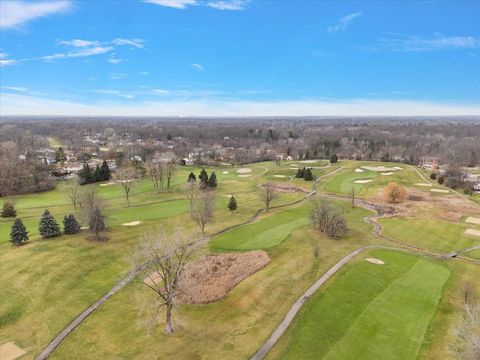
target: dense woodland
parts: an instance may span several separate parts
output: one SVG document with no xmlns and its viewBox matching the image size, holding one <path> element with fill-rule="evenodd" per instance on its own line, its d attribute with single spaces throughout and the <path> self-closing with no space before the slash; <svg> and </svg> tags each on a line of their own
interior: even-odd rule
<svg viewBox="0 0 480 360">
<path fill-rule="evenodd" d="M 327 158 L 335 154 L 340 158 L 368 160 L 396 161 L 416 164 L 433 159 L 441 164 L 451 164 L 474 166 L 480 162 L 480 117 L 420 118 L 234 118 L 197 118 L 193 119 L 179 118 L 15 118 L 4 117 L 0 122 L 0 184 L 1 194 L 40 191 L 51 188 L 53 184 L 48 175 L 49 166 L 38 159 L 43 148 L 52 148 L 51 139 L 56 139 L 66 151 L 75 154 L 80 162 L 94 155 L 101 159 L 115 160 L 118 164 L 125 158 L 130 159 L 135 156 L 144 160 L 156 153 L 170 152 L 178 159 L 191 156 L 196 163 L 223 162 L 238 164 L 261 161 L 290 156 L 294 159 Z"/>
</svg>

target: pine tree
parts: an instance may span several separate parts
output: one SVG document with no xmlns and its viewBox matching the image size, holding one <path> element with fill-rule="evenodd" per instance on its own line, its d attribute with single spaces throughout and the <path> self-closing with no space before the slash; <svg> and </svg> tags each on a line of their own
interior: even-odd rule
<svg viewBox="0 0 480 360">
<path fill-rule="evenodd" d="M 199 176 L 200 182 L 200 187 L 201 189 L 205 189 L 208 185 L 208 175 L 204 168 L 202 170 Z"/>
<path fill-rule="evenodd" d="M 306 181 L 313 181 L 313 175 L 310 168 L 308 168 L 305 170 L 304 179 Z"/>
<path fill-rule="evenodd" d="M 188 177 L 187 183 L 188 182 L 196 182 L 196 177 L 194 173 L 192 172 L 191 172 Z"/>
<path fill-rule="evenodd" d="M 299 167 L 295 176 L 297 178 L 303 178 L 304 176 L 304 171 L 300 168 Z"/>
<path fill-rule="evenodd" d="M 101 170 L 101 180 L 99 181 L 107 181 L 110 179 L 111 175 L 110 169 L 106 161 L 107 160 L 104 160 L 100 168 Z"/>
<path fill-rule="evenodd" d="M 64 226 L 64 233 L 67 234 L 75 234 L 79 232 L 80 232 L 80 226 L 73 214 L 69 214 L 71 215 L 65 215 L 64 218 L 63 222 Z"/>
<path fill-rule="evenodd" d="M 10 242 L 14 245 L 20 245 L 25 242 L 29 240 L 28 233 L 25 226 L 20 218 L 16 218 L 12 227 L 10 235 Z"/>
<path fill-rule="evenodd" d="M 101 170 L 98 164 L 96 164 L 95 170 L 93 172 L 93 182 L 98 182 L 103 181 L 102 179 L 102 175 Z"/>
<path fill-rule="evenodd" d="M 84 164 L 84 166 L 78 173 L 79 178 L 81 178 L 82 185 L 83 184 L 88 184 L 94 182 L 94 174 L 92 170 L 88 164 Z"/>
<path fill-rule="evenodd" d="M 14 204 L 12 201 L 6 201 L 3 205 L 1 216 L 3 218 L 12 218 L 16 217 L 16 212 Z"/>
<path fill-rule="evenodd" d="M 332 154 L 330 158 L 330 163 L 332 164 L 337 162 L 338 161 L 338 157 L 337 154 Z"/>
<path fill-rule="evenodd" d="M 217 182 L 216 175 L 214 171 L 213 170 L 208 181 L 208 184 L 207 184 L 209 188 L 216 188 L 217 186 Z"/>
<path fill-rule="evenodd" d="M 51 214 L 47 208 L 40 219 L 39 228 L 39 232 L 43 239 L 44 238 L 48 238 L 57 236 L 61 234 L 60 228 L 54 217 Z"/>
<path fill-rule="evenodd" d="M 233 197 L 235 196 L 231 196 L 229 200 L 228 207 L 229 210 L 232 211 L 236 210 L 237 208 L 237 202 L 235 198 Z"/>
</svg>

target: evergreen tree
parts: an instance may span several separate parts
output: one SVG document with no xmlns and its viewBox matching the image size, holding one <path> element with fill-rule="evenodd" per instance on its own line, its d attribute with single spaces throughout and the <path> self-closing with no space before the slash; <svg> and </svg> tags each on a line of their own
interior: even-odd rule
<svg viewBox="0 0 480 360">
<path fill-rule="evenodd" d="M 237 202 L 235 198 L 233 197 L 235 196 L 231 196 L 229 200 L 228 207 L 229 210 L 232 211 L 236 210 L 237 208 Z"/>
<path fill-rule="evenodd" d="M 43 239 L 44 238 L 48 238 L 57 236 L 61 234 L 61 231 L 59 226 L 55 219 L 51 214 L 47 208 L 40 219 L 39 228 L 39 232 Z"/>
<path fill-rule="evenodd" d="M 208 184 L 207 184 L 209 188 L 216 188 L 217 186 L 217 182 L 216 175 L 214 171 L 213 170 L 208 181 Z"/>
<path fill-rule="evenodd" d="M 97 164 L 94 171 L 93 172 L 93 182 L 98 182 L 103 181 L 102 179 L 102 175 L 101 170 L 98 164 Z"/>
<path fill-rule="evenodd" d="M 28 233 L 25 226 L 20 218 L 16 218 L 13 225 L 12 226 L 10 236 L 10 242 L 14 245 L 20 245 L 25 242 L 29 240 Z"/>
<path fill-rule="evenodd" d="M 297 178 L 303 178 L 304 176 L 305 167 L 304 169 L 298 168 L 297 172 L 295 176 Z"/>
<path fill-rule="evenodd" d="M 3 205 L 1 216 L 3 218 L 12 218 L 16 217 L 16 212 L 14 204 L 12 201 L 6 201 Z"/>
<path fill-rule="evenodd" d="M 71 215 L 65 215 L 64 218 L 63 222 L 64 226 L 64 233 L 67 234 L 75 234 L 79 232 L 80 232 L 80 226 L 73 214 L 69 214 Z"/>
<path fill-rule="evenodd" d="M 199 176 L 200 182 L 200 188 L 205 189 L 208 185 L 208 175 L 204 168 L 202 170 Z"/>
<path fill-rule="evenodd" d="M 336 153 L 335 153 L 331 155 L 330 158 L 330 162 L 331 164 L 336 163 L 337 163 L 338 159 L 338 157 Z"/>
<path fill-rule="evenodd" d="M 304 179 L 306 181 L 313 181 L 313 175 L 310 168 L 308 168 L 305 170 Z"/>
<path fill-rule="evenodd" d="M 57 150 L 55 152 L 55 157 L 56 161 L 62 165 L 63 167 L 63 164 L 66 158 L 63 147 L 61 146 L 59 146 Z"/>
<path fill-rule="evenodd" d="M 107 181 L 110 179 L 111 175 L 110 169 L 106 161 L 107 160 L 104 160 L 100 168 L 101 170 L 101 180 L 99 181 Z"/>
<path fill-rule="evenodd" d="M 192 172 L 191 172 L 188 177 L 187 183 L 188 182 L 196 182 L 196 177 L 194 173 Z"/>
<path fill-rule="evenodd" d="M 95 182 L 94 181 L 94 173 L 93 171 L 88 164 L 84 164 L 83 168 L 78 172 L 78 175 L 81 180 L 82 185 L 83 184 L 87 184 Z"/>
</svg>

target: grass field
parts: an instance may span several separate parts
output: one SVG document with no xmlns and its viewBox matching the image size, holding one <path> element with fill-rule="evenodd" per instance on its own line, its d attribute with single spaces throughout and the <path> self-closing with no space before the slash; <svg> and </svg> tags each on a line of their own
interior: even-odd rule
<svg viewBox="0 0 480 360">
<path fill-rule="evenodd" d="M 270 357 L 281 359 L 348 359 L 354 350 L 356 359 L 416 359 L 429 323 L 434 315 L 445 283 L 450 275 L 450 270 L 446 267 L 429 260 L 401 253 L 381 251 L 372 251 L 369 255 L 385 261 L 385 265 L 375 265 L 361 260 L 337 276 L 327 289 L 318 293 L 307 303 Z"/>
</svg>

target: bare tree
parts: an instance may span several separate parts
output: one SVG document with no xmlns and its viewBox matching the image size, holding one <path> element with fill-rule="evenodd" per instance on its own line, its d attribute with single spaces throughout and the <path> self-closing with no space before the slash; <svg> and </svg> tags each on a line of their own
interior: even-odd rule
<svg viewBox="0 0 480 360">
<path fill-rule="evenodd" d="M 174 160 L 172 158 L 172 160 L 165 163 L 165 170 L 167 182 L 167 189 L 169 189 L 174 175 L 176 170 L 176 165 Z"/>
<path fill-rule="evenodd" d="M 312 207 L 311 216 L 314 227 L 327 236 L 333 238 L 339 238 L 347 231 L 346 221 L 340 209 L 336 206 L 326 199 L 312 199 Z"/>
<path fill-rule="evenodd" d="M 475 302 L 464 304 L 464 313 L 460 322 L 455 329 L 455 334 L 459 342 L 459 346 L 455 350 L 460 358 L 466 360 L 476 360 L 480 359 L 480 302 Z"/>
<path fill-rule="evenodd" d="M 61 189 L 66 195 L 72 204 L 74 208 L 75 213 L 77 213 L 78 208 L 81 207 L 81 192 L 80 190 L 81 186 L 78 181 L 78 180 L 77 176 L 69 181 L 63 184 Z"/>
<path fill-rule="evenodd" d="M 104 205 L 102 200 L 98 196 L 96 192 L 96 185 L 87 185 L 82 197 L 82 207 L 85 211 L 89 226 L 90 232 L 94 234 L 94 239 L 98 241 L 105 241 L 108 239 L 104 236 L 101 235 L 106 228 L 106 217 L 103 212 L 104 210 Z"/>
<path fill-rule="evenodd" d="M 143 282 L 147 287 L 154 291 L 157 296 L 155 303 L 154 320 L 156 321 L 159 312 L 162 307 L 165 307 L 165 332 L 170 335 L 173 331 L 172 322 L 172 312 L 176 298 L 180 291 L 179 281 L 182 274 L 187 265 L 191 260 L 198 243 L 191 237 L 186 236 L 183 231 L 179 230 L 170 235 L 160 228 L 156 228 L 144 234 L 142 238 L 139 246 L 132 255 L 131 259 L 132 267 L 132 272 L 137 273 L 140 271 L 145 271 L 149 274 Z"/>
<path fill-rule="evenodd" d="M 119 168 L 114 174 L 114 179 L 121 184 L 124 190 L 126 198 L 128 208 L 130 205 L 129 198 L 130 200 L 130 193 L 134 185 L 134 181 L 136 180 L 138 174 L 137 170 L 134 166 L 130 164 L 126 164 L 126 165 Z"/>
<path fill-rule="evenodd" d="M 200 194 L 197 194 L 193 203 L 191 214 L 192 219 L 197 223 L 203 235 L 205 234 L 205 227 L 207 223 L 211 222 L 214 216 L 215 203 L 214 202 L 214 191 L 205 191 Z"/>
<path fill-rule="evenodd" d="M 157 161 L 154 159 L 148 159 L 145 164 L 147 175 L 151 181 L 154 188 L 155 193 L 158 194 L 163 190 L 163 184 L 165 175 L 164 171 L 164 167 L 161 162 Z"/>
<path fill-rule="evenodd" d="M 263 186 L 263 190 L 261 196 L 263 201 L 265 205 L 265 210 L 268 212 L 272 201 L 278 198 L 278 193 L 277 193 L 275 185 L 272 183 L 265 183 Z"/>
<path fill-rule="evenodd" d="M 193 219 L 193 215 L 194 206 L 200 193 L 197 185 L 195 182 L 189 181 L 184 185 L 185 193 L 185 197 L 188 203 L 190 213 Z"/>
</svg>

